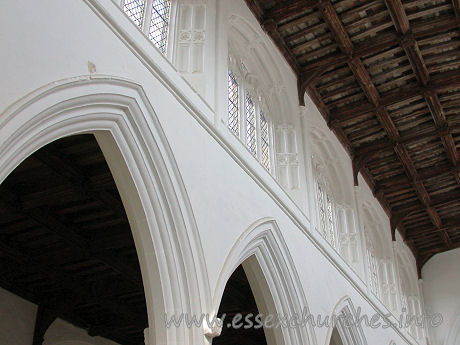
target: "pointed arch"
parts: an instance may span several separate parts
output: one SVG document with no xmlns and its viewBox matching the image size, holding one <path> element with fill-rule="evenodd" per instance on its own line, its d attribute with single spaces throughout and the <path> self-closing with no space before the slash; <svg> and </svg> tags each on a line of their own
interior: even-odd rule
<svg viewBox="0 0 460 345">
<path fill-rule="evenodd" d="M 329 343 L 329 345 L 344 345 L 344 344 L 339 332 L 338 331 L 337 327 L 335 327 L 332 332 L 331 339 Z"/>
<path fill-rule="evenodd" d="M 343 176 L 344 169 L 339 153 L 329 139 L 327 134 L 323 130 L 317 126 L 312 126 L 309 130 L 309 142 L 311 147 L 312 177 L 312 183 L 315 191 L 316 215 L 316 224 L 321 235 L 339 252 L 342 257 L 356 273 L 361 272 L 360 257 L 360 252 L 361 242 L 355 224 L 357 218 L 354 211 L 351 184 L 347 184 Z"/>
<path fill-rule="evenodd" d="M 296 114 L 297 110 L 293 108 L 291 103 L 287 101 L 290 97 L 285 86 L 289 84 L 281 71 L 275 61 L 278 60 L 273 56 L 273 52 L 267 45 L 266 38 L 260 35 L 258 31 L 247 20 L 240 16 L 232 13 L 229 17 L 229 34 L 228 41 L 229 57 L 234 60 L 238 60 L 239 64 L 243 63 L 248 71 L 243 71 L 255 94 L 259 95 L 265 99 L 266 112 L 269 113 L 270 118 L 276 122 L 284 122 L 286 114 Z"/>
<path fill-rule="evenodd" d="M 423 314 L 422 307 L 422 296 L 421 296 L 418 284 L 418 275 L 415 260 L 410 250 L 404 242 L 399 240 L 395 242 L 395 254 L 399 277 L 400 289 L 400 302 L 402 309 L 402 313 L 407 315 L 408 318 L 419 317 Z M 420 327 L 414 322 L 410 322 L 408 330 L 411 335 L 418 340 L 425 338 L 425 331 L 424 327 Z"/>
<path fill-rule="evenodd" d="M 367 345 L 367 341 L 364 334 L 361 324 L 355 321 L 356 310 L 349 296 L 344 296 L 336 304 L 330 316 L 329 320 L 337 320 L 336 325 L 330 324 L 330 325 L 326 339 L 326 345 L 330 344 L 334 329 L 336 327 L 343 345 Z M 345 320 L 352 320 L 352 322 L 347 321 Z"/>
<path fill-rule="evenodd" d="M 315 126 L 309 130 L 310 142 L 314 165 L 316 170 L 322 174 L 329 182 L 331 191 L 334 195 L 334 197 L 338 203 L 345 204 L 350 204 L 352 203 L 347 196 L 352 194 L 340 173 L 342 169 L 342 162 L 338 159 L 339 155 L 323 130 Z"/>
<path fill-rule="evenodd" d="M 182 313 L 198 314 L 207 312 L 210 293 L 201 243 L 186 192 L 168 143 L 153 109 L 141 86 L 130 81 L 109 76 L 83 76 L 51 83 L 26 96 L 8 108 L 0 118 L 0 183 L 25 159 L 38 149 L 57 139 L 75 134 L 90 133 L 95 135 L 112 172 L 129 219 L 140 263 L 147 303 L 149 326 L 154 329 L 150 333 L 150 344 L 178 343 L 191 344 L 203 343 L 203 331 L 199 329 L 175 328 L 165 328 L 163 322 L 165 314 Z"/>
<path fill-rule="evenodd" d="M 261 313 L 291 317 L 297 314 L 300 318 L 303 312 L 309 314 L 306 298 L 289 251 L 275 220 L 270 218 L 264 218 L 254 223 L 241 235 L 227 257 L 219 277 L 213 299 L 213 305 L 215 312 L 218 309 L 226 283 L 232 273 L 239 265 L 243 264 L 255 296 L 257 305 L 261 307 Z M 306 327 L 293 327 L 270 329 L 267 338 L 268 344 L 287 345 L 293 345 L 300 344 L 313 345 L 317 344 L 312 325 L 308 323 Z"/>
</svg>

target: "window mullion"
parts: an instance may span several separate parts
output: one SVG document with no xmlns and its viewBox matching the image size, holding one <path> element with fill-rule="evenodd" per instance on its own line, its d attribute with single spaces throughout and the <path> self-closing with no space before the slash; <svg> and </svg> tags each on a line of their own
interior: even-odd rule
<svg viewBox="0 0 460 345">
<path fill-rule="evenodd" d="M 239 108 L 240 130 L 239 136 L 240 140 L 246 143 L 246 126 L 247 128 L 246 119 L 246 88 L 243 82 L 241 85 L 239 97 L 239 103 L 240 101 Z"/>
<path fill-rule="evenodd" d="M 338 235 L 337 228 L 336 214 L 335 205 L 334 199 L 331 199 L 331 223 L 332 228 L 331 235 L 333 237 L 331 241 L 334 248 L 338 249 L 338 243 L 337 239 Z"/>
<path fill-rule="evenodd" d="M 260 103 L 258 101 L 255 105 L 256 117 L 256 156 L 258 160 L 258 161 L 262 163 L 262 146 L 261 129 L 260 118 L 262 109 L 261 111 Z"/>
<path fill-rule="evenodd" d="M 142 26 L 142 30 L 148 37 L 150 27 L 152 12 L 153 4 L 153 0 L 146 0 L 145 3 L 143 21 Z"/>
<path fill-rule="evenodd" d="M 275 153 L 276 141 L 275 130 L 274 128 L 275 126 L 273 121 L 270 121 L 270 123 L 268 123 L 269 137 L 269 153 L 270 167 L 270 171 L 273 176 L 276 176 L 277 171 L 276 162 L 276 157 Z"/>
</svg>

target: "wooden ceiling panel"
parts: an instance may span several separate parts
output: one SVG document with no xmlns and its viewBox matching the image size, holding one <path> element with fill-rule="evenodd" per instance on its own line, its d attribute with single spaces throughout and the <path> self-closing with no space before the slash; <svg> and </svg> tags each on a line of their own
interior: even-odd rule
<svg viewBox="0 0 460 345">
<path fill-rule="evenodd" d="M 450 0 L 414 0 L 406 1 L 408 0 L 403 0 L 404 9 L 406 13 L 411 25 L 415 25 L 420 22 L 423 26 L 423 23 L 427 20 L 431 19 L 435 17 L 446 15 L 454 15 L 453 10 L 452 4 Z"/>
<path fill-rule="evenodd" d="M 460 5 L 459 0 L 306 0 L 283 0 L 279 1 L 245 0 L 262 25 L 273 39 L 287 58 L 299 80 L 299 100 L 303 102 L 303 94 L 307 92 L 352 158 L 355 174 L 361 172 L 385 209 L 390 212 L 417 211 L 414 215 L 405 219 L 401 233 L 416 255 L 419 269 L 434 254 L 460 246 L 454 222 L 446 222 L 444 218 L 456 208 L 455 202 L 459 199 L 460 173 L 459 163 L 460 131 Z"/>
<path fill-rule="evenodd" d="M 143 345 L 143 331 L 147 324 L 146 305 L 138 260 L 127 218 L 117 189 L 103 155 L 93 135 L 80 135 L 59 140 L 39 150 L 19 165 L 0 187 L 0 286 L 39 305 L 39 310 L 44 307 L 52 314 L 53 320 L 58 317 L 86 330 L 93 336 L 102 336 L 124 345 Z M 39 343 L 47 328 L 37 331 L 33 343 Z"/>
<path fill-rule="evenodd" d="M 350 2 L 348 8 L 341 7 L 339 2 L 333 5 L 336 10 L 339 8 L 343 11 L 339 13 L 339 17 L 345 29 L 353 44 L 357 44 L 367 39 L 371 39 L 384 31 L 392 28 L 392 24 L 390 16 L 386 8 L 384 1 L 372 1 L 363 4 L 361 1 L 353 1 L 355 2 Z"/>
</svg>

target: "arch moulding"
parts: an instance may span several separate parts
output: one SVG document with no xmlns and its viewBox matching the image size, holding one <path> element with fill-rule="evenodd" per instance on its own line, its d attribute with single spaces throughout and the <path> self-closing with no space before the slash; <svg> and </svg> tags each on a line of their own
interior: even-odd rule
<svg viewBox="0 0 460 345">
<path fill-rule="evenodd" d="M 349 320 L 355 321 L 356 310 L 349 296 L 344 296 L 338 301 L 333 310 L 328 320 L 336 320 L 338 321 L 336 325 L 341 339 L 344 345 L 367 345 L 367 342 L 361 324 L 357 324 L 356 322 L 348 323 L 344 320 L 351 319 Z M 331 324 L 328 331 L 325 344 L 329 345 L 331 340 L 333 329 L 333 325 Z M 342 320 L 339 316 L 343 316 Z"/>
<path fill-rule="evenodd" d="M 184 186 L 172 153 L 158 119 L 141 86 L 133 82 L 113 77 L 92 75 L 73 78 L 51 83 L 31 93 L 9 107 L 0 116 L 0 183 L 26 158 L 41 147 L 60 138 L 76 134 L 91 133 L 95 135 L 112 173 L 128 216 L 140 263 L 147 306 L 150 332 L 148 340 L 150 344 L 201 344 L 206 342 L 202 329 L 181 327 L 165 327 L 165 315 L 187 313 L 199 315 L 208 311 L 210 295 L 206 268 L 199 235 Z"/>
<path fill-rule="evenodd" d="M 294 315 L 298 315 L 301 321 L 302 313 L 309 313 L 306 297 L 290 253 L 275 220 L 270 218 L 264 218 L 252 224 L 238 239 L 224 262 L 223 268 L 219 276 L 213 299 L 213 305 L 215 313 L 217 312 L 227 281 L 235 269 L 242 263 L 255 298 L 260 313 L 265 315 L 270 314 L 275 316 L 292 318 Z M 307 344 L 312 345 L 317 345 L 314 331 L 312 326 L 309 322 L 305 327 L 275 327 L 265 331 L 268 344 L 287 345 Z"/>
</svg>

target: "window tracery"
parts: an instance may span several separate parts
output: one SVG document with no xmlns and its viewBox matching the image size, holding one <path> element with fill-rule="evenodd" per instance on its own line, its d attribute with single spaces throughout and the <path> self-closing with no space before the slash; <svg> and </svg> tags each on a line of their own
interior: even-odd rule
<svg viewBox="0 0 460 345">
<path fill-rule="evenodd" d="M 336 230 L 337 232 L 337 227 L 336 223 L 337 219 L 336 214 L 336 207 L 334 199 L 327 182 L 320 172 L 320 167 L 316 163 L 315 172 L 315 180 L 317 199 L 319 218 L 319 222 L 320 232 L 323 237 L 331 244 L 333 248 L 338 249 L 337 237 Z"/>
<path fill-rule="evenodd" d="M 381 286 L 381 295 L 382 301 L 396 316 L 397 310 L 397 291 L 396 278 L 395 273 L 394 264 L 391 260 L 387 259 L 381 261 L 379 270 L 380 274 Z"/>
<path fill-rule="evenodd" d="M 411 260 L 406 248 L 403 248 L 402 244 L 396 244 L 396 251 L 397 263 L 398 265 L 401 290 L 400 299 L 402 311 L 409 323 L 408 328 L 409 333 L 416 339 L 423 339 L 424 335 L 424 331 L 416 321 L 422 316 L 422 304 L 417 282 L 417 275 L 414 269 L 415 263 Z"/>
<path fill-rule="evenodd" d="M 246 129 L 246 144 L 250 152 L 255 155 L 257 151 L 256 140 L 256 126 L 255 105 L 251 96 L 247 90 L 246 92 L 245 102 L 246 108 L 245 107 Z"/>
<path fill-rule="evenodd" d="M 228 71 L 228 97 L 227 120 L 227 125 L 231 132 L 239 138 L 246 146 L 249 151 L 256 157 L 266 170 L 271 171 L 271 139 L 270 124 L 267 118 L 266 113 L 267 109 L 264 97 L 258 91 L 254 82 L 255 78 L 250 73 L 245 63 L 230 56 L 230 67 Z"/>
<path fill-rule="evenodd" d="M 144 0 L 127 0 L 123 1 L 122 6 L 123 10 L 129 17 L 138 27 L 142 27 L 142 22 L 145 4 Z"/>
<path fill-rule="evenodd" d="M 364 230 L 366 242 L 367 262 L 369 277 L 368 285 L 373 294 L 396 316 L 398 315 L 398 301 L 399 295 L 394 254 L 393 250 L 384 237 L 385 232 L 382 227 L 382 223 L 374 209 L 367 205 L 363 205 L 364 223 Z"/>
<path fill-rule="evenodd" d="M 370 274 L 369 280 L 370 288 L 373 294 L 379 298 L 380 298 L 380 293 L 378 273 L 378 261 L 375 248 L 373 242 L 368 234 L 369 230 L 365 225 L 366 246 L 367 256 L 367 263 L 369 271 L 369 276 Z"/>
<path fill-rule="evenodd" d="M 233 133 L 238 136 L 239 134 L 240 121 L 239 116 L 239 86 L 236 80 L 236 78 L 231 70 L 229 70 L 228 77 L 228 126 Z"/>
<path fill-rule="evenodd" d="M 346 262 L 358 273 L 360 272 L 360 254 L 359 236 L 354 223 L 354 218 L 353 211 L 350 206 L 338 205 L 336 209 L 337 217 L 337 231 L 339 247 L 339 252 Z"/>
<path fill-rule="evenodd" d="M 171 0 L 121 0 L 121 6 L 123 10 L 128 16 L 148 37 L 157 48 L 164 54 L 166 53 L 169 25 L 171 4 Z"/>
</svg>

